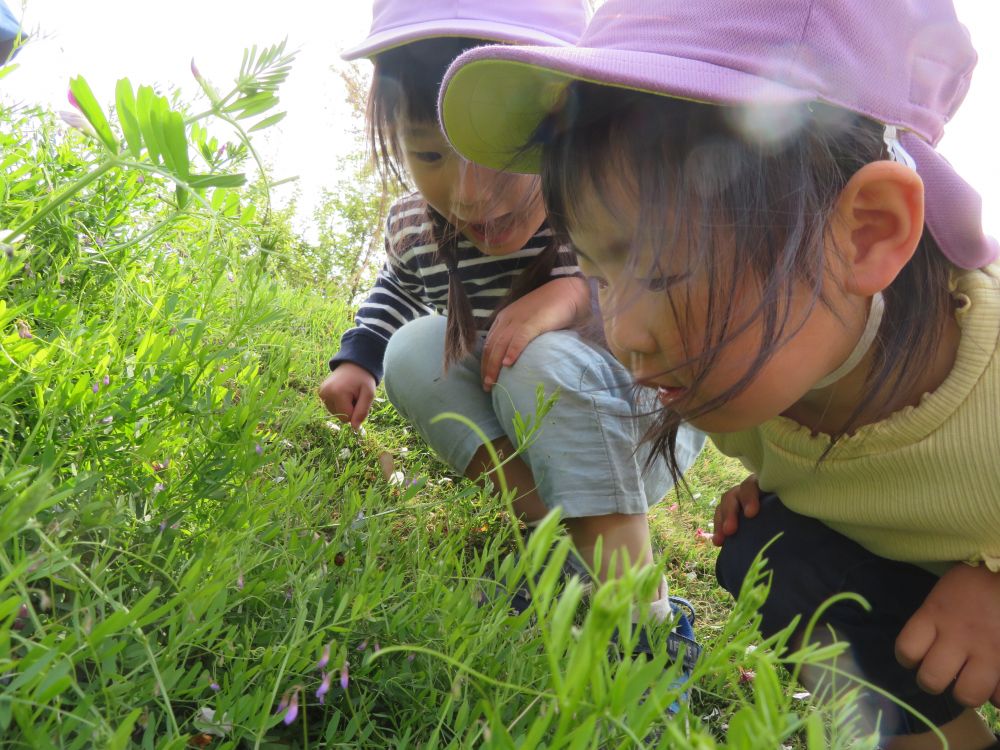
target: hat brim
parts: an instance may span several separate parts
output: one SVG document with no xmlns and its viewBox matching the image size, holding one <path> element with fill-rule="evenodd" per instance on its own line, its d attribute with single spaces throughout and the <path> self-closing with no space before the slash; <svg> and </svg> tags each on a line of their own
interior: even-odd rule
<svg viewBox="0 0 1000 750">
<path fill-rule="evenodd" d="M 369 36 L 364 43 L 342 53 L 342 59 L 349 61 L 373 56 L 404 45 L 428 39 L 447 37 L 463 37 L 482 40 L 489 43 L 504 44 L 539 45 L 546 47 L 571 45 L 576 39 L 564 38 L 534 29 L 509 24 L 488 22 L 484 20 L 447 18 L 388 29 Z"/>
<path fill-rule="evenodd" d="M 540 147 L 524 148 L 545 117 L 560 107 L 564 91 L 571 82 L 580 81 L 706 103 L 721 104 L 814 101 L 816 94 L 748 73 L 701 61 L 637 51 L 578 47 L 549 48 L 488 46 L 466 52 L 451 65 L 442 84 L 439 103 L 441 122 L 448 139 L 462 156 L 492 169 L 537 175 L 540 165 Z"/>
</svg>

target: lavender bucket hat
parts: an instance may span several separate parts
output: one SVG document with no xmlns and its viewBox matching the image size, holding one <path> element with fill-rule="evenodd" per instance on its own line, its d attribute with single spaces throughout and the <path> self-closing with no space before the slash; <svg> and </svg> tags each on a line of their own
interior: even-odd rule
<svg viewBox="0 0 1000 750">
<path fill-rule="evenodd" d="M 425 39 L 441 37 L 465 37 L 497 43 L 560 46 L 575 43 L 586 26 L 587 12 L 584 0 L 374 0 L 373 21 L 369 35 L 362 44 L 343 53 L 341 58 L 348 60 L 370 57 L 394 48 Z"/>
<path fill-rule="evenodd" d="M 522 150 L 543 118 L 560 107 L 565 89 L 571 81 L 585 81 L 718 105 L 745 106 L 821 101 L 859 113 L 886 125 L 886 141 L 894 157 L 914 167 L 925 184 L 927 226 L 948 259 L 961 268 L 980 268 L 1000 257 L 1000 245 L 982 231 L 982 198 L 934 148 L 966 94 L 977 58 L 966 29 L 958 22 L 951 0 L 615 0 L 609 0 L 599 9 L 576 46 L 557 48 L 487 46 L 467 52 L 453 63 L 442 85 L 440 103 L 441 122 L 451 143 L 461 155 L 495 169 L 537 174 L 540 149 Z"/>
</svg>

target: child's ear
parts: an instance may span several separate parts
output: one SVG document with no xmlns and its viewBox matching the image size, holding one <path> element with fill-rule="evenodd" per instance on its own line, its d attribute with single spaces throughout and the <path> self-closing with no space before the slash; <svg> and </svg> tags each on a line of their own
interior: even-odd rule
<svg viewBox="0 0 1000 750">
<path fill-rule="evenodd" d="M 832 227 L 834 238 L 847 266 L 845 284 L 848 292 L 864 296 L 870 296 L 887 288 L 913 255 L 924 231 L 924 192 L 922 180 L 915 171 L 897 162 L 879 161 L 866 164 L 849 181 L 842 191 L 835 208 Z"/>
</svg>

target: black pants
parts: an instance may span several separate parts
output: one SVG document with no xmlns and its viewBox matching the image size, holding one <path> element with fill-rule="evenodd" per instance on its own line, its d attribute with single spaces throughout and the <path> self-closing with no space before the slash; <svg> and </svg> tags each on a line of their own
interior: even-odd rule
<svg viewBox="0 0 1000 750">
<path fill-rule="evenodd" d="M 936 697 L 921 690 L 915 682 L 916 671 L 903 668 L 894 657 L 894 641 L 911 615 L 918 609 L 938 579 L 932 574 L 915 566 L 878 557 L 818 521 L 789 511 L 774 494 L 761 497 L 761 511 L 755 519 L 740 518 L 739 532 L 726 540 L 717 561 L 716 572 L 719 583 L 735 597 L 757 553 L 780 532 L 784 534 L 764 553 L 773 578 L 769 595 L 761 610 L 763 635 L 770 636 L 786 627 L 796 615 L 801 615 L 803 628 L 813 613 L 831 596 L 845 591 L 862 595 L 873 608 L 867 612 L 855 602 L 840 602 L 827 609 L 821 623 L 851 644 L 850 653 L 863 677 L 911 706 L 939 726 L 955 718 L 966 709 L 947 693 Z M 888 700 L 869 692 L 864 698 L 868 715 L 881 714 L 880 730 L 884 736 L 928 731 L 926 726 Z"/>
</svg>

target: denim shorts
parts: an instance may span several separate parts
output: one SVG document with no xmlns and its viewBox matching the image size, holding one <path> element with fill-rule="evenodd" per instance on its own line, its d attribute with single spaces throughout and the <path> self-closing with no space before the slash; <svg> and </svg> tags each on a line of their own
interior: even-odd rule
<svg viewBox="0 0 1000 750">
<path fill-rule="evenodd" d="M 665 461 L 658 457 L 646 468 L 649 449 L 640 442 L 655 416 L 656 399 L 637 404 L 629 374 L 608 351 L 589 343 L 572 331 L 545 332 L 529 344 L 513 366 L 502 368 L 492 392 L 483 391 L 480 367 L 482 339 L 473 354 L 442 372 L 446 317 L 434 315 L 416 319 L 394 332 L 386 351 L 384 384 L 390 401 L 452 469 L 462 475 L 483 441 L 465 425 L 453 420 L 430 421 L 443 412 L 458 412 L 473 421 L 490 442 L 506 435 L 516 446 L 515 413 L 527 420 L 535 415 L 539 383 L 547 396 L 558 390 L 558 401 L 543 419 L 534 440 L 522 456 L 534 476 L 539 496 L 548 508 L 561 507 L 564 518 L 614 514 L 644 514 L 670 490 L 672 483 Z M 678 437 L 677 450 L 683 469 L 689 468 L 705 443 L 703 433 L 685 426 Z"/>
</svg>

